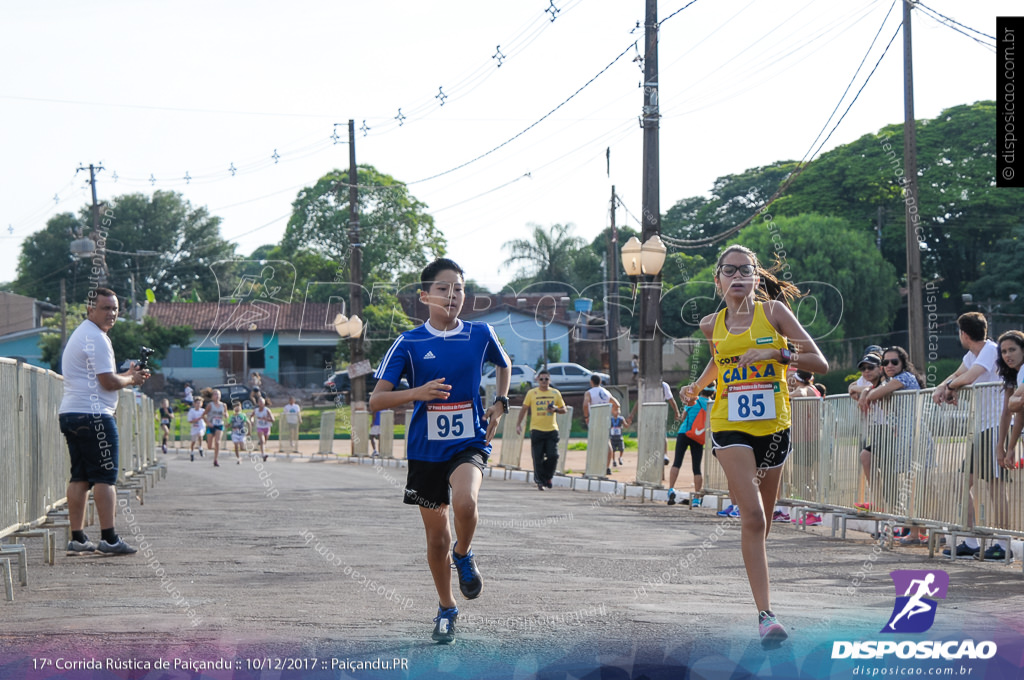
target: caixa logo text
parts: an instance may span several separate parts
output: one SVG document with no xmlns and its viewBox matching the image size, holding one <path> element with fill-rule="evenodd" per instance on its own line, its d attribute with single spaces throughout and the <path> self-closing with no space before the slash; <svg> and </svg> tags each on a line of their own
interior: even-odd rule
<svg viewBox="0 0 1024 680">
<path fill-rule="evenodd" d="M 886 640 L 884 641 L 834 641 L 832 652 L 832 659 L 882 659 L 891 654 L 900 659 L 942 659 L 949 660 L 972 659 L 991 659 L 997 652 L 996 642 L 988 641 L 976 642 L 972 640 L 930 641 L 902 641 Z"/>
</svg>

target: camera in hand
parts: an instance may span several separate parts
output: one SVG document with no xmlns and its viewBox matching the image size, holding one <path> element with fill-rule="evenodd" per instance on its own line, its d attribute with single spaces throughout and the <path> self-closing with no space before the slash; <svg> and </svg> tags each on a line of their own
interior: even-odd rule
<svg viewBox="0 0 1024 680">
<path fill-rule="evenodd" d="M 154 354 L 155 350 L 144 346 L 140 346 L 140 359 L 138 363 L 139 370 L 150 370 L 149 359 Z"/>
</svg>

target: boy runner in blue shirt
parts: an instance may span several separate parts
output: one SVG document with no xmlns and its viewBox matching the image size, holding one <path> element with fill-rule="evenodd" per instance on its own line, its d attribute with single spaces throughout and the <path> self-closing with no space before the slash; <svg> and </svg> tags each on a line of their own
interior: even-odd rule
<svg viewBox="0 0 1024 680">
<path fill-rule="evenodd" d="M 402 333 L 389 349 L 374 376 L 379 380 L 370 398 L 370 411 L 389 409 L 412 400 L 416 402 L 407 435 L 408 476 L 404 503 L 419 506 L 426 534 L 428 563 L 440 601 L 432 638 L 445 644 L 454 641 L 458 610 L 451 586 L 451 562 L 457 567 L 461 593 L 469 600 L 479 596 L 483 584 L 471 548 L 477 522 L 477 501 L 484 466 L 491 450 L 490 443 L 502 415 L 508 411 L 507 395 L 511 376 L 510 361 L 490 325 L 463 321 L 458 318 L 465 300 L 464 271 L 452 260 L 441 258 L 428 265 L 421 274 L 420 301 L 429 307 L 429 320 L 418 328 Z M 478 394 L 484 362 L 496 365 L 496 400 L 485 412 Z M 410 390 L 394 393 L 393 389 L 403 376 L 408 379 Z M 452 507 L 457 541 L 453 546 L 448 507 Z"/>
</svg>

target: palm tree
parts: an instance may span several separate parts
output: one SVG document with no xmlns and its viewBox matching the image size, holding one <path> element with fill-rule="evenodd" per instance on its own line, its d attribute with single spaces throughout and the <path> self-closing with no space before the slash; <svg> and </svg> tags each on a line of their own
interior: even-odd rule
<svg viewBox="0 0 1024 680">
<path fill-rule="evenodd" d="M 583 238 L 570 235 L 575 226 L 571 224 L 555 224 L 546 230 L 539 225 L 529 224 L 533 228 L 532 239 L 516 239 L 505 242 L 502 247 L 510 254 L 503 264 L 507 267 L 519 266 L 518 278 L 531 281 L 535 290 L 565 290 L 567 286 L 571 287 L 574 263 L 579 251 L 587 245 Z"/>
</svg>

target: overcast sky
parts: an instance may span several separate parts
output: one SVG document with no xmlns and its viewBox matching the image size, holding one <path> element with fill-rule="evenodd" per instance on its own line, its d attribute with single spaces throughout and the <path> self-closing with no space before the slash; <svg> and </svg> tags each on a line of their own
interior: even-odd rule
<svg viewBox="0 0 1024 680">
<path fill-rule="evenodd" d="M 331 142 L 334 125 L 352 119 L 371 128 L 357 139 L 357 160 L 409 184 L 448 239 L 449 253 L 478 281 L 496 291 L 516 273 L 502 266 L 504 241 L 529 236 L 529 224 L 574 223 L 576 234 L 590 240 L 608 224 L 611 183 L 633 215 L 640 215 L 642 132 L 639 127 L 642 38 L 643 0 L 519 0 L 508 2 L 398 0 L 266 2 L 136 2 L 99 0 L 92 2 L 3 3 L 0 7 L 0 97 L 4 161 L 0 167 L 0 280 L 13 280 L 21 242 L 58 212 L 77 212 L 90 198 L 79 164 L 103 163 L 96 187 L 101 200 L 132 191 L 174 190 L 223 219 L 222 232 L 246 256 L 257 246 L 280 241 L 297 191 L 334 168 L 348 167 L 348 146 Z M 717 177 L 779 160 L 804 158 L 867 53 L 867 59 L 838 112 L 843 112 L 900 24 L 902 9 L 890 0 L 701 0 L 669 19 L 686 1 L 660 2 L 661 213 L 681 198 L 706 194 Z M 934 118 L 944 108 L 995 97 L 995 52 L 916 10 L 913 16 L 916 118 Z M 903 120 L 902 36 L 898 36 L 863 92 L 824 150 Z M 1021 13 L 1016 1 L 928 0 L 927 7 L 982 33 L 995 36 L 995 16 Z M 615 61 L 611 67 L 551 116 L 489 156 L 432 180 L 517 136 Z M 611 178 L 606 173 L 605 148 L 611 147 Z M 617 223 L 637 224 L 620 209 Z"/>
</svg>

